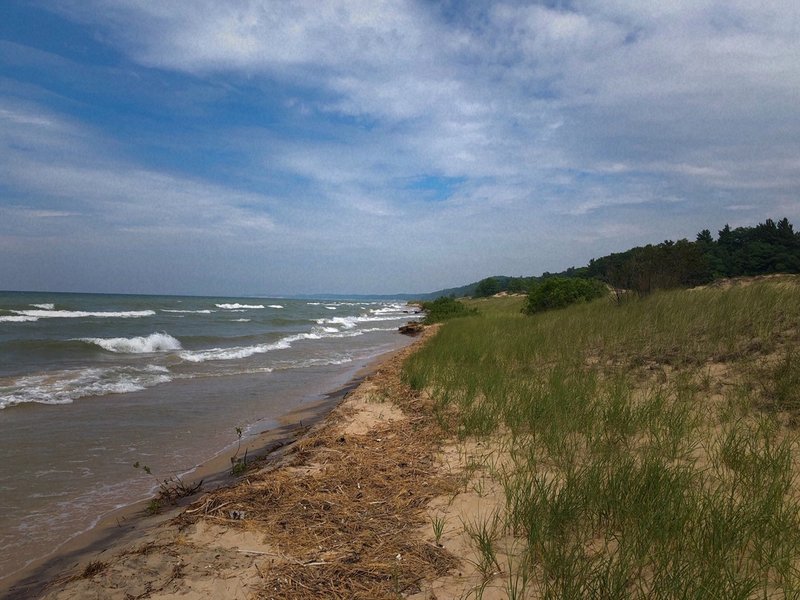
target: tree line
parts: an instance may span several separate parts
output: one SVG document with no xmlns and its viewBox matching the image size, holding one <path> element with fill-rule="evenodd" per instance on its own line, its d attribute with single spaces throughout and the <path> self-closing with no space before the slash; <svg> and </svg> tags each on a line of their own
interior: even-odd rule
<svg viewBox="0 0 800 600">
<path fill-rule="evenodd" d="M 755 226 L 732 228 L 726 225 L 715 238 L 707 228 L 699 232 L 694 241 L 683 239 L 636 247 L 620 252 L 593 259 L 584 267 L 572 267 L 560 273 L 544 273 L 539 277 L 490 277 L 478 282 L 473 295 L 477 297 L 490 296 L 504 291 L 510 293 L 530 293 L 535 286 L 551 278 L 569 278 L 596 279 L 618 289 L 632 290 L 642 296 L 656 290 L 701 285 L 723 277 L 749 276 L 776 273 L 800 273 L 800 233 L 796 233 L 786 217 L 776 222 L 770 219 Z"/>
</svg>

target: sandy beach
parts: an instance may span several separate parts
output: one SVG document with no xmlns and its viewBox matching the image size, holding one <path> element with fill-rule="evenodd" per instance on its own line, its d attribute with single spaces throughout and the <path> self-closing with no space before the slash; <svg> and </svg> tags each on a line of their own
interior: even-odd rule
<svg viewBox="0 0 800 600">
<path fill-rule="evenodd" d="M 492 499 L 463 497 L 453 505 L 452 498 L 457 493 L 458 453 L 443 445 L 442 434 L 430 412 L 429 401 L 410 390 L 401 380 L 401 367 L 406 357 L 435 332 L 431 327 L 411 346 L 376 360 L 351 385 L 333 393 L 320 403 L 285 417 L 283 426 L 247 440 L 238 453 L 248 452 L 248 472 L 234 481 L 230 474 L 230 456 L 226 451 L 198 469 L 196 476 L 205 480 L 203 493 L 184 498 L 150 516 L 145 502 L 110 516 L 97 528 L 73 541 L 56 556 L 27 570 L 6 593 L 5 598 L 83 599 L 88 598 L 318 598 L 449 597 L 470 586 L 468 544 L 445 531 L 436 541 L 430 524 L 433 512 L 460 510 L 462 520 Z"/>
</svg>

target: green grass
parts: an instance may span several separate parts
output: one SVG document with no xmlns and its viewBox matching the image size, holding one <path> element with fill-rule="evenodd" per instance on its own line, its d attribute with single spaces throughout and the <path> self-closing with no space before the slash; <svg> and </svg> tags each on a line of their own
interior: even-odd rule
<svg viewBox="0 0 800 600">
<path fill-rule="evenodd" d="M 798 502 L 798 437 L 792 425 L 800 408 L 800 358 L 792 351 L 800 336 L 800 287 L 759 283 L 747 287 L 664 292 L 618 305 L 604 299 L 530 317 L 519 314 L 524 297 L 472 301 L 481 316 L 449 321 L 434 339 L 407 362 L 405 374 L 411 386 L 431 393 L 439 421 L 459 438 L 505 435 L 513 464 L 498 474 L 506 499 L 503 528 L 525 542 L 525 558 L 514 577 L 524 577 L 527 588 L 546 598 L 701 598 L 800 597 L 800 506 Z M 468 531 L 483 554 L 487 572 L 493 555 L 486 528 L 472 522 Z M 716 381 L 708 365 L 724 364 L 732 381 Z"/>
</svg>

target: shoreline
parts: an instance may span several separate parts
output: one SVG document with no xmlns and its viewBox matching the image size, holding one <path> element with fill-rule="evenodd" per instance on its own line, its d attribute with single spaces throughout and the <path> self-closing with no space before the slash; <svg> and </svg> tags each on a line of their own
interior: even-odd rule
<svg viewBox="0 0 800 600">
<path fill-rule="evenodd" d="M 233 442 L 187 472 L 181 479 L 190 487 L 202 481 L 202 488 L 193 494 L 179 499 L 172 505 L 166 506 L 156 515 L 147 513 L 147 505 L 156 495 L 130 503 L 101 515 L 92 526 L 70 538 L 46 556 L 35 559 L 0 583 L 0 597 L 4 600 L 21 600 L 42 595 L 60 575 L 82 563 L 92 556 L 101 556 L 136 541 L 177 516 L 198 499 L 221 489 L 237 485 L 243 476 L 232 476 L 230 458 L 238 442 Z M 278 465 L 295 444 L 316 427 L 325 422 L 329 415 L 346 397 L 394 356 L 406 349 L 408 345 L 365 359 L 366 363 L 354 371 L 347 383 L 322 394 L 321 398 L 298 407 L 274 419 L 277 426 L 259 430 L 257 421 L 247 427 L 258 431 L 243 438 L 238 456 L 242 457 L 247 450 L 248 465 L 257 464 L 260 470 Z"/>
</svg>

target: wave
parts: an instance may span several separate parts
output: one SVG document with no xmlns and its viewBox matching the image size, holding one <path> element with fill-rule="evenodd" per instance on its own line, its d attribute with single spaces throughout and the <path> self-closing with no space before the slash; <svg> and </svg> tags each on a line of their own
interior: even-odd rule
<svg viewBox="0 0 800 600">
<path fill-rule="evenodd" d="M 222 309 L 233 310 L 240 309 L 262 309 L 266 307 L 263 305 L 251 305 L 235 303 L 224 303 L 222 304 L 216 304 L 215 306 Z"/>
<path fill-rule="evenodd" d="M 386 315 L 394 313 L 400 313 L 404 310 L 409 310 L 405 307 L 408 305 L 398 304 L 391 304 L 391 305 L 379 308 L 374 309 L 370 309 L 370 313 L 378 315 Z"/>
<path fill-rule="evenodd" d="M 174 351 L 182 349 L 180 341 L 164 332 L 143 336 L 128 338 L 121 337 L 113 338 L 79 338 L 80 341 L 94 344 L 108 351 L 119 353 L 150 353 Z"/>
<path fill-rule="evenodd" d="M 326 366 L 347 364 L 353 362 L 354 358 L 350 355 L 333 355 L 333 356 L 321 358 L 311 358 L 292 361 L 283 361 L 275 363 L 275 369 L 285 370 L 289 369 L 304 368 L 315 366 Z"/>
<path fill-rule="evenodd" d="M 165 309 L 161 309 L 160 308 L 161 312 L 171 313 L 194 314 L 210 314 L 216 312 L 216 311 L 208 309 L 196 310 L 185 310 Z"/>
<path fill-rule="evenodd" d="M 407 318 L 408 314 L 373 314 L 373 316 L 368 316 L 364 315 L 360 316 L 336 317 L 325 319 L 317 319 L 316 323 L 323 326 L 328 325 L 337 325 L 345 329 L 353 329 L 360 323 L 366 323 L 401 320 Z"/>
<path fill-rule="evenodd" d="M 79 311 L 57 310 L 15 310 L 9 311 L 21 316 L 40 318 L 84 318 L 88 317 L 103 318 L 137 318 L 155 315 L 155 311 L 151 310 L 133 311 Z"/>
<path fill-rule="evenodd" d="M 267 306 L 270 308 L 277 309 L 283 309 L 284 307 L 285 306 L 274 304 L 276 305 L 271 305 Z"/>
<path fill-rule="evenodd" d="M 40 304 L 31 304 L 33 307 L 46 310 L 53 310 L 56 306 L 52 303 L 42 303 Z"/>
<path fill-rule="evenodd" d="M 0 409 L 25 403 L 56 404 L 66 404 L 82 397 L 135 392 L 172 380 L 167 367 L 148 365 L 142 368 L 129 367 L 95 368 L 56 371 L 10 379 L 0 380 Z"/>
<path fill-rule="evenodd" d="M 241 318 L 237 319 L 232 319 L 229 321 L 234 322 L 249 322 L 252 320 L 250 319 L 244 318 Z"/>
<path fill-rule="evenodd" d="M 324 325 L 328 324 L 333 325 L 339 325 L 346 329 L 351 329 L 356 327 L 358 317 L 335 317 L 327 319 L 319 319 L 315 322 L 319 325 Z"/>
<path fill-rule="evenodd" d="M 179 353 L 180 358 L 190 362 L 203 362 L 211 360 L 227 360 L 247 358 L 252 355 L 266 353 L 271 351 L 290 348 L 293 342 L 306 339 L 320 339 L 324 336 L 314 332 L 291 335 L 281 339 L 276 342 L 265 344 L 258 344 L 250 346 L 239 346 L 224 348 L 214 348 L 205 350 L 193 351 L 186 351 Z"/>
<path fill-rule="evenodd" d="M 203 350 L 179 352 L 178 356 L 184 360 L 191 362 L 199 362 L 223 360 L 231 360 L 247 358 L 254 355 L 290 348 L 294 342 L 304 340 L 318 340 L 322 339 L 358 337 L 367 333 L 394 331 L 394 328 L 387 328 L 375 327 L 363 329 L 342 331 L 331 327 L 316 327 L 312 332 L 290 335 L 272 343 L 247 346 L 236 346 L 224 348 L 214 348 Z M 375 320 L 388 320 L 386 319 L 371 319 Z"/>
<path fill-rule="evenodd" d="M 34 322 L 39 320 L 39 318 L 31 316 L 11 315 L 4 316 L 0 316 L 0 322 Z"/>
</svg>

